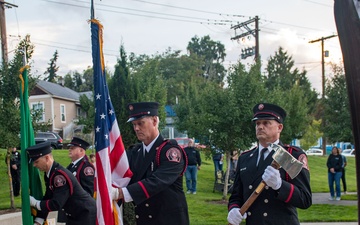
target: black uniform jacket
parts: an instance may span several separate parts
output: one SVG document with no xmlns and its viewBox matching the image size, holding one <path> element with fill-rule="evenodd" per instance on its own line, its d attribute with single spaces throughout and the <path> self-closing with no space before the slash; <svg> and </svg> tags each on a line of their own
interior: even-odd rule
<svg viewBox="0 0 360 225">
<path fill-rule="evenodd" d="M 67 168 L 76 178 L 84 190 L 90 194 L 93 198 L 94 192 L 94 187 L 95 171 L 94 167 L 88 160 L 86 156 L 85 156 L 80 160 L 73 166 L 72 162 Z"/>
<path fill-rule="evenodd" d="M 66 169 L 68 169 L 74 175 L 81 186 L 92 198 L 94 194 L 94 183 L 95 171 L 94 167 L 88 160 L 87 156 L 85 156 L 75 164 L 71 163 L 70 163 Z M 58 212 L 58 217 L 57 221 L 60 222 L 66 222 L 66 215 L 63 209 L 61 209 L 63 210 Z"/>
<path fill-rule="evenodd" d="M 64 209 L 67 217 L 66 224 L 69 225 L 85 225 L 83 224 L 95 225 L 96 221 L 96 204 L 94 199 L 86 192 L 85 192 L 71 172 L 70 172 L 59 164 L 54 162 L 48 178 L 45 173 L 44 179 L 46 184 L 46 191 L 44 196 L 40 203 L 41 210 L 38 213 L 37 217 L 45 219 L 50 211 L 56 211 Z"/>
<path fill-rule="evenodd" d="M 297 208 L 305 209 L 310 207 L 312 203 L 312 197 L 310 185 L 310 176 L 307 161 L 307 157 L 303 150 L 293 146 L 282 146 L 297 159 L 304 163 L 300 173 L 293 179 L 280 167 L 280 173 L 282 180 L 282 184 L 279 190 L 274 190 L 267 186 L 254 202 L 252 206 L 248 209 L 246 223 L 248 225 L 299 225 L 296 207 Z M 271 164 L 274 151 L 271 151 L 261 166 L 257 169 L 257 162 L 259 151 L 257 147 L 244 153 L 239 157 L 233 191 L 228 204 L 229 211 L 235 207 L 240 208 L 256 188 L 262 180 L 262 176 L 267 166 Z"/>
<path fill-rule="evenodd" d="M 144 160 L 142 144 L 138 144 L 127 151 L 130 169 L 132 170 L 133 176 L 127 188 L 132 198 L 135 205 L 135 210 L 137 225 L 189 225 L 188 209 L 185 196 L 183 190 L 182 174 L 186 168 L 186 156 L 183 150 L 179 147 L 177 148 L 167 143 L 157 155 L 158 148 L 164 141 L 163 137 L 160 135 L 147 155 Z"/>
</svg>

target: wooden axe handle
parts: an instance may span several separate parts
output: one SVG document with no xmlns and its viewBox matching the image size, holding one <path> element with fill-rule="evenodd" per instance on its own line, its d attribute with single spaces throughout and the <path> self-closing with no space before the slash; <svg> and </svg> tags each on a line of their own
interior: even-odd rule
<svg viewBox="0 0 360 225">
<path fill-rule="evenodd" d="M 242 206 L 240 209 L 241 216 L 242 215 L 244 215 L 246 211 L 247 211 L 257 198 L 264 189 L 266 185 L 266 183 L 262 180 L 260 183 L 250 196 Z M 272 167 L 279 170 L 280 166 L 274 159 L 271 164 Z M 230 223 L 227 225 L 231 225 Z"/>
</svg>

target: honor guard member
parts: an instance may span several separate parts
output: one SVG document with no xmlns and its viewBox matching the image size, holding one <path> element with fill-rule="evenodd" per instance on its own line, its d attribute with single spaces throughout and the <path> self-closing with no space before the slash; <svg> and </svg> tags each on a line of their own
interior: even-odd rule
<svg viewBox="0 0 360 225">
<path fill-rule="evenodd" d="M 158 102 L 141 102 L 128 104 L 130 114 L 128 122 L 131 122 L 137 137 L 142 143 L 137 144 L 127 151 L 130 169 L 134 173 L 127 188 L 113 189 L 112 195 L 114 199 L 122 199 L 126 202 L 133 202 L 135 206 L 136 225 L 189 225 L 188 209 L 183 187 L 183 180 L 182 176 L 186 168 L 186 155 L 182 148 L 178 146 L 176 141 L 165 140 L 159 133 Z"/>
<path fill-rule="evenodd" d="M 49 212 L 64 209 L 66 216 L 66 225 L 82 225 L 87 224 L 92 225 L 96 225 L 96 205 L 95 201 L 80 185 L 72 173 L 60 165 L 59 163 L 55 162 L 51 152 L 51 147 L 50 142 L 44 142 L 30 147 L 26 150 L 31 161 L 33 162 L 33 166 L 44 172 L 44 178 L 46 186 L 46 191 L 44 197 L 40 200 L 35 199 L 33 196 L 30 196 L 30 205 L 36 209 L 37 209 L 37 213 L 34 224 L 41 225 L 47 217 Z"/>
<path fill-rule="evenodd" d="M 73 137 L 72 141 L 68 144 L 69 152 L 69 156 L 72 161 L 67 168 L 76 178 L 85 191 L 89 193 L 92 197 L 94 194 L 94 181 L 95 171 L 94 167 L 91 162 L 90 163 L 86 154 L 86 149 L 91 145 L 83 139 L 77 137 Z"/>
<path fill-rule="evenodd" d="M 294 146 L 285 145 L 280 142 L 280 134 L 283 129 L 283 123 L 287 113 L 280 107 L 276 105 L 266 103 L 262 103 L 256 105 L 253 109 L 253 120 L 255 124 L 256 136 L 258 140 L 258 146 L 240 155 L 238 162 L 234 184 L 232 193 L 229 199 L 228 208 L 228 223 L 235 225 L 239 225 L 242 220 L 246 218 L 246 225 L 300 225 L 296 208 L 307 209 L 312 205 L 312 197 L 310 185 L 310 177 L 306 155 L 302 149 Z M 279 144 L 298 160 L 304 164 L 299 175 L 293 179 L 286 173 L 284 169 L 277 170 L 270 166 L 274 152 L 268 145 L 268 143 Z M 240 208 L 250 196 L 263 179 L 267 185 L 255 201 L 244 215 L 240 215 Z"/>
<path fill-rule="evenodd" d="M 93 197 L 94 193 L 94 181 L 95 171 L 94 166 L 90 163 L 86 154 L 86 150 L 90 144 L 84 140 L 78 137 L 74 137 L 68 145 L 69 151 L 69 158 L 73 161 L 66 167 L 76 178 L 84 190 L 89 193 L 89 195 Z M 66 216 L 64 212 L 59 211 L 58 216 L 58 222 L 66 222 Z"/>
<path fill-rule="evenodd" d="M 20 172 L 21 160 L 21 156 L 16 147 L 15 146 L 12 150 L 10 157 L 10 170 L 12 181 L 13 192 L 15 197 L 19 196 L 20 192 Z M 7 164 L 7 157 L 5 157 L 5 161 Z"/>
</svg>

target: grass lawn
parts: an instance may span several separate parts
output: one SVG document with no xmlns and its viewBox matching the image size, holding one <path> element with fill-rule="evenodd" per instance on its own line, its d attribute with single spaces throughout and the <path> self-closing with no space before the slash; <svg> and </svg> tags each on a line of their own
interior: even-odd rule
<svg viewBox="0 0 360 225">
<path fill-rule="evenodd" d="M 212 225 L 227 224 L 227 205 L 226 201 L 221 201 L 223 194 L 217 191 L 213 192 L 214 180 L 214 167 L 212 161 L 203 157 L 203 164 L 198 174 L 198 189 L 196 195 L 188 194 L 186 195 L 189 208 L 190 224 L 195 225 Z M 318 205 L 312 205 L 309 209 L 305 210 L 298 209 L 299 217 L 301 222 L 313 222 L 357 221 L 357 206 Z M 327 171 L 326 163 L 327 157 L 319 156 L 308 156 L 311 176 L 311 182 L 312 192 L 328 192 Z M 10 209 L 10 204 L 9 183 L 6 171 L 6 167 L 5 163 L 0 163 L 0 181 L 2 185 L 0 185 L 0 209 Z M 348 164 L 346 174 L 348 188 L 348 192 L 356 192 L 355 158 L 348 157 Z M 64 166 L 67 166 L 69 162 L 67 155 L 67 150 L 54 150 L 53 153 L 55 160 Z M 4 162 L 6 151 L 0 148 L 0 161 Z M 21 208 L 21 198 L 16 196 L 15 201 L 16 207 Z M 342 199 L 356 200 L 357 196 L 342 196 Z M 86 153 L 90 154 L 90 150 Z"/>
</svg>

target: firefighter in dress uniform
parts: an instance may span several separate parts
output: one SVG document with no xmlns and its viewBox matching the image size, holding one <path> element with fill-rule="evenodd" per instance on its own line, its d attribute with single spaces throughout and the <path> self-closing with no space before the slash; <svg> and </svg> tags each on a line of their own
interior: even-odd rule
<svg viewBox="0 0 360 225">
<path fill-rule="evenodd" d="M 186 168 L 186 155 L 182 148 L 178 146 L 177 141 L 165 140 L 160 134 L 158 128 L 159 123 L 157 102 L 142 102 L 138 103 L 133 103 L 128 105 L 130 114 L 128 122 L 131 122 L 137 137 L 142 143 L 137 144 L 127 151 L 130 169 L 134 173 L 127 188 L 113 189 L 113 199 L 121 199 L 127 202 L 133 202 L 135 206 L 136 225 L 189 225 L 188 209 L 183 187 L 183 174 Z"/>
<path fill-rule="evenodd" d="M 12 180 L 13 192 L 15 197 L 19 196 L 20 192 L 20 181 L 21 175 L 20 177 L 21 158 L 21 154 L 18 152 L 16 147 L 15 146 L 12 150 L 10 157 L 10 169 Z M 7 159 L 5 156 L 5 161 L 7 164 Z"/>
<path fill-rule="evenodd" d="M 51 153 L 51 149 L 50 142 L 44 142 L 30 147 L 26 150 L 30 159 L 33 163 L 33 166 L 44 172 L 44 178 L 46 186 L 46 191 L 44 197 L 40 200 L 35 199 L 33 196 L 30 196 L 30 205 L 36 209 L 37 213 L 34 224 L 41 225 L 47 217 L 49 212 L 64 209 L 66 216 L 66 225 L 96 225 L 96 205 L 95 201 L 80 185 L 72 173 L 56 162 L 55 162 Z"/>
<path fill-rule="evenodd" d="M 287 113 L 280 107 L 276 105 L 265 103 L 255 105 L 253 110 L 254 115 L 252 120 L 255 122 L 256 135 L 258 140 L 258 146 L 240 155 L 237 166 L 233 191 L 229 199 L 228 208 L 228 223 L 235 225 L 239 225 L 244 218 L 247 225 L 300 225 L 296 208 L 307 209 L 312 205 L 312 197 L 310 185 L 310 177 L 306 154 L 299 147 L 284 145 L 280 142 L 280 134 L 283 129 L 283 123 Z M 301 171 L 293 180 L 281 167 L 278 171 L 270 165 L 273 159 L 271 157 L 274 152 L 267 144 L 272 143 L 279 144 L 303 164 Z M 267 185 L 263 191 L 244 215 L 240 214 L 239 209 L 250 196 L 259 184 L 263 179 Z M 262 150 L 264 159 L 260 159 Z"/>
<path fill-rule="evenodd" d="M 93 164 L 89 162 L 88 158 L 86 155 L 86 150 L 90 144 L 84 140 L 78 137 L 74 137 L 68 145 L 69 151 L 69 157 L 72 161 L 66 168 L 74 175 L 82 187 L 90 196 L 94 197 L 94 182 L 95 170 Z M 66 222 L 66 216 L 63 210 L 58 212 L 58 222 Z"/>
</svg>

